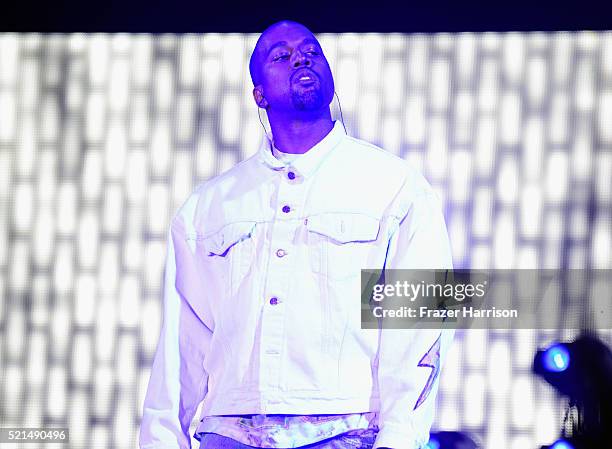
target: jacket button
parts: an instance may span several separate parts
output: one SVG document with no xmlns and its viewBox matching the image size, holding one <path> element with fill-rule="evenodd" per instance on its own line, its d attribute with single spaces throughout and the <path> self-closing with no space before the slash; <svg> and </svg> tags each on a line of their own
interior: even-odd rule
<svg viewBox="0 0 612 449">
<path fill-rule="evenodd" d="M 285 213 L 289 213 L 291 209 L 290 206 L 286 205 L 284 207 L 283 205 L 282 211 Z"/>
<path fill-rule="evenodd" d="M 291 180 L 295 179 L 296 176 L 294 172 L 293 171 L 289 171 L 287 175 L 287 177 Z"/>
<path fill-rule="evenodd" d="M 278 249 L 276 252 L 276 256 L 280 258 L 284 257 L 287 253 L 284 249 Z"/>
<path fill-rule="evenodd" d="M 270 297 L 269 303 L 272 305 L 277 305 L 278 303 L 278 298 L 274 297 L 272 297 L 271 299 Z"/>
</svg>

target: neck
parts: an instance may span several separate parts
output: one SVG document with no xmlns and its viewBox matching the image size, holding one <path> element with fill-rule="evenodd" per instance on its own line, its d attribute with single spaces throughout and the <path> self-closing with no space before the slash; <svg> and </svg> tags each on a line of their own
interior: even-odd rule
<svg viewBox="0 0 612 449">
<path fill-rule="evenodd" d="M 281 151 L 287 153 L 293 153 L 298 154 L 305 153 L 323 139 L 332 129 L 334 125 L 329 108 L 320 113 L 309 117 L 291 116 L 269 113 L 269 120 L 273 134 L 275 147 Z"/>
</svg>

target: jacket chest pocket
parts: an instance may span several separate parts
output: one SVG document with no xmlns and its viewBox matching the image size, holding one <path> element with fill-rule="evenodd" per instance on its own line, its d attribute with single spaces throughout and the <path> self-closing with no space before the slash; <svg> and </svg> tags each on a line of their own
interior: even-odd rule
<svg viewBox="0 0 612 449">
<path fill-rule="evenodd" d="M 311 268 L 313 272 L 335 280 L 342 280 L 360 276 L 360 270 L 366 267 L 369 257 L 374 249 L 379 235 L 380 221 L 370 216 L 362 214 L 330 213 L 309 216 L 305 221 L 307 230 L 308 248 Z"/>
<path fill-rule="evenodd" d="M 214 233 L 200 238 L 202 245 L 203 256 L 214 272 L 223 283 L 222 287 L 227 293 L 234 294 L 242 284 L 252 268 L 255 252 L 255 238 L 256 222 L 246 221 L 227 224 L 218 231 Z"/>
</svg>

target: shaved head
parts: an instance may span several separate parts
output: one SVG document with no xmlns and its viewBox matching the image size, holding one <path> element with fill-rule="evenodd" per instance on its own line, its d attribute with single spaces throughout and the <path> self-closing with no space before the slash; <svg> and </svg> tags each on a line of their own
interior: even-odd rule
<svg viewBox="0 0 612 449">
<path fill-rule="evenodd" d="M 301 24 L 287 19 L 268 26 L 258 39 L 250 59 L 249 69 L 253 84 L 253 96 L 258 107 L 266 110 L 268 114 L 293 114 L 298 111 L 306 112 L 315 115 L 328 108 L 333 98 L 334 86 L 332 73 L 319 42 L 310 30 Z"/>
<path fill-rule="evenodd" d="M 249 66 L 250 75 L 254 86 L 261 84 L 261 64 L 267 52 L 268 48 L 271 43 L 267 38 L 271 32 L 279 28 L 299 27 L 311 34 L 313 33 L 304 25 L 294 21 L 288 20 L 283 20 L 273 24 L 264 30 L 258 39 L 250 59 Z"/>
<path fill-rule="evenodd" d="M 331 117 L 330 105 L 334 95 L 334 81 L 331 69 L 320 44 L 312 32 L 305 26 L 294 21 L 285 20 L 275 23 L 264 30 L 255 44 L 249 63 L 249 69 L 253 85 L 253 98 L 259 110 L 264 109 L 274 135 L 275 145 L 280 149 L 284 148 L 297 153 L 306 151 L 327 134 L 334 126 Z"/>
</svg>

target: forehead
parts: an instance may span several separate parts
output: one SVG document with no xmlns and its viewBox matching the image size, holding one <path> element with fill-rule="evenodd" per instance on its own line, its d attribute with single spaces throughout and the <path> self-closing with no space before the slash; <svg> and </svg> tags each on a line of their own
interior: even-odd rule
<svg viewBox="0 0 612 449">
<path fill-rule="evenodd" d="M 318 43 L 316 37 L 306 28 L 300 25 L 288 24 L 283 24 L 268 30 L 262 35 L 261 44 L 261 49 L 265 54 L 271 49 L 279 45 L 295 46 L 300 44 L 305 41 Z"/>
</svg>

